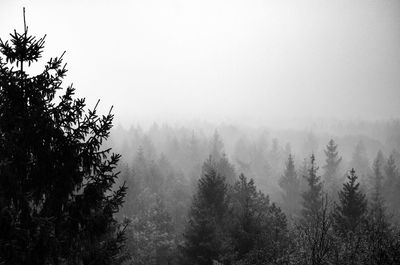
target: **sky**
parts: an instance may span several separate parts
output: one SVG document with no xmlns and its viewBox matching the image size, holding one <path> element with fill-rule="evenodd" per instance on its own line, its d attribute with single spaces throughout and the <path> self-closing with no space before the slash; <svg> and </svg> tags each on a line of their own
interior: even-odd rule
<svg viewBox="0 0 400 265">
<path fill-rule="evenodd" d="M 199 1 L 185 0 L 61 0 L 0 0 L 0 38 L 7 39 L 10 32 L 23 29 L 22 7 L 26 7 L 26 19 L 31 33 L 38 36 L 47 35 L 43 59 L 36 67 L 42 66 L 49 58 L 57 56 L 66 51 L 65 59 L 69 70 L 65 85 L 73 83 L 80 97 L 86 97 L 89 106 L 93 106 L 97 99 L 101 99 L 100 110 L 104 112 L 113 104 L 117 123 L 128 124 L 147 122 L 174 122 L 182 120 L 204 120 L 214 122 L 231 122 L 264 125 L 279 121 L 295 121 L 311 119 L 360 119 L 367 120 L 400 118 L 400 1 L 396 0 L 206 0 Z"/>
</svg>

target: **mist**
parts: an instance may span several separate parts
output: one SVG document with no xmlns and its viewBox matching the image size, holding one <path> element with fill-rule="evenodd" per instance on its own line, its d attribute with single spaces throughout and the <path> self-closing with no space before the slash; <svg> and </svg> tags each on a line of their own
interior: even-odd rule
<svg viewBox="0 0 400 265">
<path fill-rule="evenodd" d="M 42 55 L 44 59 L 67 51 L 65 57 L 70 67 L 68 78 L 79 90 L 79 95 L 87 98 L 93 106 L 99 97 L 102 101 L 101 106 L 105 111 L 113 104 L 117 123 L 127 124 L 162 122 L 177 122 L 197 120 L 266 126 L 272 124 L 290 126 L 298 120 L 311 121 L 321 119 L 344 120 L 353 119 L 370 120 L 398 118 L 400 111 L 400 5 L 398 1 L 220 1 L 95 1 L 16 1 L 5 0 L 0 3 L 0 34 L 6 35 L 9 29 L 21 27 L 22 7 L 27 6 L 27 19 L 31 30 L 47 36 L 47 51 Z"/>
<path fill-rule="evenodd" d="M 0 0 L 0 264 L 209 265 L 365 265 L 400 265 L 400 0 L 203 0 L 79 0 Z"/>
</svg>

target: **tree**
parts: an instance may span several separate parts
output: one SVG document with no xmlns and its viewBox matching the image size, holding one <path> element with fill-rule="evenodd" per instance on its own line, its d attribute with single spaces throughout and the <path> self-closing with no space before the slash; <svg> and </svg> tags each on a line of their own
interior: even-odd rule
<svg viewBox="0 0 400 265">
<path fill-rule="evenodd" d="M 224 145 L 219 134 L 217 130 L 215 130 L 210 145 L 210 154 L 212 158 L 216 161 L 218 161 L 221 157 L 223 151 Z"/>
<path fill-rule="evenodd" d="M 194 197 L 188 218 L 188 223 L 184 235 L 184 242 L 182 248 L 182 264 L 191 264 L 208 265 L 215 261 L 222 259 L 225 254 L 224 243 L 224 234 L 225 226 L 224 222 L 228 207 L 227 188 L 224 177 L 219 175 L 216 170 L 214 161 L 210 157 L 203 165 L 203 170 L 202 177 L 199 179 L 197 192 Z"/>
<path fill-rule="evenodd" d="M 293 215 L 297 215 L 299 213 L 300 207 L 301 196 L 300 191 L 300 182 L 297 176 L 294 163 L 293 156 L 289 154 L 284 175 L 282 175 L 279 184 L 283 191 L 282 198 L 283 196 L 283 208 L 287 214 Z"/>
<path fill-rule="evenodd" d="M 310 166 L 307 179 L 308 183 L 308 191 L 303 192 L 302 196 L 303 200 L 303 208 L 301 212 L 303 220 L 308 223 L 313 223 L 319 212 L 322 206 L 322 188 L 321 177 L 317 176 L 317 172 L 318 168 L 315 163 L 315 157 L 312 153 L 310 160 Z"/>
<path fill-rule="evenodd" d="M 400 218 L 400 214 L 398 206 L 400 203 L 400 176 L 393 154 L 391 154 L 388 159 L 384 168 L 386 180 L 384 186 L 384 198 L 387 203 L 388 209 L 394 216 L 399 222 Z"/>
<path fill-rule="evenodd" d="M 324 152 L 326 156 L 325 164 L 323 167 L 324 171 L 324 175 L 323 175 L 325 183 L 326 190 L 327 190 L 330 197 L 334 198 L 336 193 L 338 189 L 338 168 L 342 158 L 338 156 L 337 146 L 338 148 L 338 146 L 333 139 L 331 139 L 326 147 L 326 151 L 325 149 Z"/>
<path fill-rule="evenodd" d="M 370 168 L 369 167 L 369 162 L 364 143 L 360 140 L 356 145 L 354 149 L 354 150 L 350 164 L 351 167 L 355 169 L 359 176 L 360 180 L 361 186 L 363 186 L 363 183 L 366 182 L 366 178 L 368 173 L 369 173 Z"/>
<path fill-rule="evenodd" d="M 382 195 L 383 189 L 383 177 L 384 179 L 383 171 L 383 167 L 384 159 L 383 155 L 381 151 L 379 151 L 374 161 L 373 166 L 373 174 L 371 179 L 372 185 L 372 204 L 376 206 L 379 204 L 383 207 L 383 193 Z"/>
<path fill-rule="evenodd" d="M 223 153 L 221 158 L 216 162 L 216 169 L 218 174 L 224 177 L 227 183 L 228 184 L 232 185 L 236 180 L 237 178 L 234 166 L 230 163 L 225 153 Z"/>
<path fill-rule="evenodd" d="M 45 37 L 38 39 L 28 33 L 28 29 L 25 25 L 23 33 L 11 33 L 11 42 L 0 40 L 0 229 L 0 263 L 13 264 L 110 264 L 118 260 L 123 236 L 114 217 L 122 203 L 126 190 L 125 186 L 112 190 L 118 174 L 114 171 L 120 156 L 116 154 L 110 154 L 111 149 L 102 149 L 102 145 L 109 135 L 113 118 L 111 111 L 105 116 L 98 116 L 96 109 L 86 111 L 84 99 L 75 99 L 72 85 L 63 90 L 62 83 L 67 71 L 63 62 L 63 56 L 50 59 L 42 72 L 34 76 L 29 75 L 27 71 L 31 64 L 39 60 L 44 48 Z M 57 93 L 62 93 L 59 99 L 55 99 Z"/>
<path fill-rule="evenodd" d="M 286 218 L 279 207 L 269 201 L 269 197 L 258 191 L 252 179 L 248 180 L 242 173 L 237 181 L 233 186 L 231 195 L 230 222 L 230 232 L 231 242 L 235 256 L 236 264 L 268 264 L 284 258 L 288 246 L 288 235 Z"/>
<path fill-rule="evenodd" d="M 339 204 L 335 207 L 333 215 L 334 219 L 334 226 L 336 231 L 341 235 L 345 235 L 349 232 L 355 233 L 357 228 L 361 228 L 360 227 L 365 219 L 367 211 L 367 202 L 365 196 L 359 189 L 360 184 L 356 182 L 357 178 L 354 167 L 350 172 L 347 177 L 348 181 L 343 184 L 343 188 L 339 193 Z"/>
<path fill-rule="evenodd" d="M 129 224 L 126 231 L 126 245 L 124 250 L 130 254 L 129 264 L 134 265 L 149 265 L 170 264 L 175 246 L 172 221 L 160 197 L 155 194 L 147 194 L 146 199 L 150 201 L 150 206 L 143 211 L 141 215 L 137 215 L 128 220 Z"/>
</svg>

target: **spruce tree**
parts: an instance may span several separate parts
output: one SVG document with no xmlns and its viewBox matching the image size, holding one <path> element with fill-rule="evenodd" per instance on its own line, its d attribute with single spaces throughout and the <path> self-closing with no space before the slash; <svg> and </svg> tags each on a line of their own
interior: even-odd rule
<svg viewBox="0 0 400 265">
<path fill-rule="evenodd" d="M 357 177 L 353 168 L 350 172 L 347 177 L 347 182 L 343 184 L 343 188 L 339 193 L 339 204 L 335 206 L 333 215 L 334 219 L 334 225 L 335 229 L 339 234 L 344 235 L 349 232 L 356 232 L 356 229 L 359 228 L 366 216 L 367 210 L 367 202 L 365 196 L 359 189 L 360 184 L 356 182 L 358 177 Z"/>
<path fill-rule="evenodd" d="M 297 176 L 294 163 L 293 156 L 289 154 L 284 174 L 280 178 L 279 184 L 283 191 L 282 194 L 283 199 L 283 203 L 282 207 L 286 212 L 288 214 L 293 215 L 297 215 L 300 209 L 300 205 L 299 204 L 301 200 L 300 187 L 300 182 Z"/>
<path fill-rule="evenodd" d="M 217 173 L 225 178 L 227 184 L 232 185 L 233 185 L 237 178 L 234 166 L 230 163 L 225 153 L 223 153 L 222 156 L 216 164 Z"/>
<path fill-rule="evenodd" d="M 214 161 L 218 161 L 221 158 L 224 147 L 223 141 L 222 140 L 217 130 L 215 130 L 210 145 L 210 154 L 212 158 Z"/>
<path fill-rule="evenodd" d="M 338 168 L 342 158 L 338 156 L 337 146 L 338 148 L 338 146 L 333 139 L 331 139 L 326 147 L 326 151 L 325 149 L 324 152 L 326 156 L 325 165 L 323 166 L 324 172 L 324 176 L 323 174 L 326 189 L 330 197 L 335 197 L 338 189 Z"/>
<path fill-rule="evenodd" d="M 224 233 L 225 227 L 224 222 L 228 207 L 227 190 L 227 186 L 224 178 L 217 173 L 214 161 L 210 158 L 203 164 L 203 176 L 199 179 L 197 192 L 194 197 L 188 218 L 188 223 L 184 235 L 184 242 L 182 248 L 182 264 L 190 264 L 209 265 L 214 261 L 218 261 L 225 255 L 224 244 Z"/>
<path fill-rule="evenodd" d="M 379 151 L 374 161 L 373 166 L 373 174 L 371 178 L 371 184 L 372 188 L 371 197 L 372 205 L 375 206 L 381 207 L 376 204 L 378 204 L 383 206 L 383 181 L 384 177 L 383 172 L 383 167 L 384 159 L 383 155 L 381 151 Z"/>
<path fill-rule="evenodd" d="M 269 201 L 269 197 L 258 191 L 254 182 L 252 179 L 247 179 L 242 173 L 232 188 L 230 196 L 231 200 L 229 213 L 230 235 L 236 260 L 240 260 L 239 264 L 267 264 L 282 260 L 288 245 L 288 235 L 286 217 L 279 207 Z"/>
<path fill-rule="evenodd" d="M 29 67 L 40 59 L 44 48 L 45 37 L 37 38 L 28 34 L 28 28 L 25 24 L 22 33 L 15 31 L 11 34 L 11 41 L 0 41 L 0 264 L 112 264 L 118 259 L 123 236 L 118 229 L 114 215 L 122 204 L 125 192 L 125 186 L 112 191 L 117 175 L 114 171 L 120 156 L 116 154 L 110 154 L 111 149 L 102 149 L 102 145 L 109 135 L 113 118 L 111 112 L 103 116 L 98 116 L 95 105 L 94 110 L 86 110 L 84 99 L 74 98 L 74 89 L 71 85 L 64 89 L 62 83 L 67 71 L 63 62 L 63 56 L 52 58 L 45 65 L 42 72 L 33 76 L 28 73 Z M 56 94 L 61 96 L 56 100 Z"/>
<path fill-rule="evenodd" d="M 308 191 L 303 192 L 302 196 L 303 200 L 303 208 L 301 212 L 302 214 L 303 221 L 309 223 L 315 222 L 316 216 L 318 216 L 322 206 L 322 188 L 321 177 L 317 175 L 318 166 L 316 166 L 314 153 L 312 154 L 310 160 L 310 167 L 308 173 L 307 179 L 308 185 Z"/>
<path fill-rule="evenodd" d="M 393 154 L 391 154 L 388 159 L 384 168 L 385 174 L 384 194 L 385 201 L 386 201 L 390 212 L 399 222 L 400 218 L 400 213 L 398 205 L 400 204 L 400 176 Z"/>
<path fill-rule="evenodd" d="M 369 166 L 369 162 L 364 143 L 360 140 L 356 145 L 354 149 L 354 150 L 350 164 L 351 167 L 355 169 L 358 173 L 359 179 L 360 177 L 361 186 L 363 186 L 366 181 L 366 179 L 370 170 Z"/>
</svg>

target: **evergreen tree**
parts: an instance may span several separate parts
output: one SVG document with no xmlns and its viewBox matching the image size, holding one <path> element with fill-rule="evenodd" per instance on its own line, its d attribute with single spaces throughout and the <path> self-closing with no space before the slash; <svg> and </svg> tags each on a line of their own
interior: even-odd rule
<svg viewBox="0 0 400 265">
<path fill-rule="evenodd" d="M 363 187 L 363 183 L 367 183 L 367 179 L 366 179 L 368 175 L 370 170 L 369 166 L 369 162 L 364 143 L 360 140 L 356 145 L 354 150 L 350 164 L 351 167 L 355 169 L 356 172 L 358 172 L 358 176 L 360 179 L 361 186 Z"/>
<path fill-rule="evenodd" d="M 129 223 L 126 232 L 126 244 L 124 251 L 130 254 L 130 259 L 128 260 L 128 264 L 133 265 L 154 265 L 169 264 L 173 258 L 172 255 L 175 248 L 175 244 L 172 221 L 170 216 L 166 210 L 161 198 L 155 194 L 148 194 L 146 198 L 149 202 L 150 206 L 140 214 L 128 219 Z"/>
<path fill-rule="evenodd" d="M 281 177 L 279 184 L 283 191 L 282 198 L 283 196 L 283 208 L 287 214 L 293 215 L 297 215 L 300 209 L 301 196 L 300 191 L 300 182 L 297 176 L 294 163 L 293 157 L 290 153 L 286 164 L 286 168 L 284 173 Z"/>
<path fill-rule="evenodd" d="M 98 116 L 96 109 L 86 111 L 85 100 L 73 98 L 75 89 L 70 86 L 63 90 L 62 83 L 67 71 L 63 62 L 63 56 L 50 59 L 42 72 L 34 76 L 29 75 L 27 71 L 31 64 L 39 60 L 43 52 L 45 37 L 39 39 L 28 34 L 28 29 L 25 25 L 23 33 L 12 32 L 10 42 L 0 40 L 0 229 L 0 264 L 111 264 L 118 260 L 123 237 L 122 232 L 117 230 L 117 223 L 114 216 L 123 202 L 125 187 L 111 191 L 118 176 L 114 171 L 120 156 L 116 154 L 110 154 L 110 149 L 102 149 L 102 145 L 109 135 L 113 118 L 111 112 L 104 116 Z M 60 99 L 55 99 L 57 92 L 61 94 Z"/>
<path fill-rule="evenodd" d="M 322 206 L 322 188 L 321 177 L 317 176 L 317 172 L 318 168 L 315 163 L 315 157 L 312 153 L 310 160 L 310 166 L 307 179 L 308 183 L 308 190 L 302 193 L 303 202 L 302 216 L 304 222 L 310 223 L 314 222 Z"/>
<path fill-rule="evenodd" d="M 356 182 L 357 178 L 354 167 L 350 172 L 347 177 L 348 181 L 343 184 L 343 188 L 339 193 L 339 204 L 335 207 L 333 215 L 334 219 L 334 225 L 335 229 L 339 234 L 344 235 L 349 232 L 356 232 L 356 229 L 359 228 L 366 216 L 367 210 L 367 202 L 365 196 L 359 189 L 360 184 Z"/>
<path fill-rule="evenodd" d="M 227 183 L 227 184 L 231 185 L 235 182 L 237 178 L 234 166 L 230 163 L 225 153 L 223 153 L 222 156 L 216 164 L 216 169 L 218 174 L 224 177 Z"/>
<path fill-rule="evenodd" d="M 198 190 L 194 197 L 188 218 L 188 223 L 184 235 L 184 243 L 182 247 L 183 260 L 182 261 L 183 264 L 190 264 L 209 265 L 214 261 L 218 261 L 225 255 L 224 242 L 224 231 L 225 227 L 224 222 L 228 207 L 227 188 L 224 177 L 217 174 L 214 161 L 210 158 L 203 164 L 203 174 L 198 183 Z"/>
<path fill-rule="evenodd" d="M 326 151 L 325 149 L 324 152 L 326 156 L 325 165 L 323 166 L 324 172 L 324 176 L 323 174 L 326 189 L 331 198 L 334 198 L 338 189 L 338 168 L 342 158 L 338 156 L 337 146 L 338 148 L 338 146 L 333 139 L 331 139 L 326 147 Z"/>
<path fill-rule="evenodd" d="M 240 260 L 239 264 L 266 264 L 274 262 L 283 257 L 288 245 L 288 235 L 286 218 L 278 206 L 269 202 L 269 197 L 258 191 L 252 179 L 248 180 L 242 173 L 237 181 L 233 186 L 231 195 L 230 226 L 230 235 L 236 260 Z"/>
<path fill-rule="evenodd" d="M 391 154 L 388 159 L 384 168 L 385 172 L 385 176 L 386 178 L 384 186 L 384 197 L 389 209 L 390 213 L 394 215 L 394 218 L 398 221 L 400 221 L 400 211 L 398 205 L 400 205 L 400 175 L 397 167 L 395 161 L 394 156 L 395 155 Z"/>
<path fill-rule="evenodd" d="M 373 174 L 371 179 L 372 185 L 372 195 L 372 204 L 376 206 L 379 204 L 383 206 L 383 193 L 382 195 L 383 189 L 383 177 L 384 179 L 383 171 L 383 167 L 384 159 L 383 155 L 381 151 L 379 151 L 374 161 L 373 166 Z"/>
<path fill-rule="evenodd" d="M 210 144 L 211 144 L 210 149 L 210 154 L 212 158 L 214 161 L 218 161 L 221 158 L 224 146 L 224 145 L 219 134 L 217 130 L 215 130 L 215 131 Z"/>
</svg>

